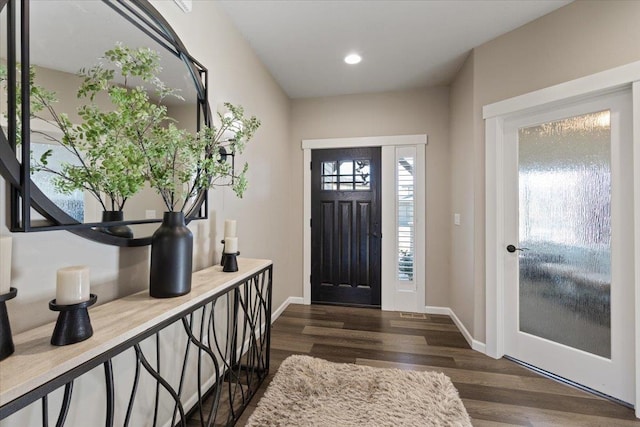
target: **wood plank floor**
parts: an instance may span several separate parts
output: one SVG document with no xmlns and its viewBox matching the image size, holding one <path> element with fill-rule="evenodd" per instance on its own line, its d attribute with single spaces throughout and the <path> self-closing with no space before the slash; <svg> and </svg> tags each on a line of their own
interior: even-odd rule
<svg viewBox="0 0 640 427">
<path fill-rule="evenodd" d="M 640 426 L 640 421 L 636 420 L 633 410 L 543 377 L 505 359 L 495 360 L 471 349 L 449 316 L 425 315 L 425 319 L 406 317 L 398 313 L 370 309 L 316 305 L 310 306 L 290 305 L 273 325 L 272 333 L 270 374 L 237 424 L 243 426 L 281 363 L 290 354 L 305 354 L 337 362 L 346 362 L 379 367 L 392 367 L 404 369 L 442 371 L 452 379 L 473 421 L 474 426 Z"/>
</svg>

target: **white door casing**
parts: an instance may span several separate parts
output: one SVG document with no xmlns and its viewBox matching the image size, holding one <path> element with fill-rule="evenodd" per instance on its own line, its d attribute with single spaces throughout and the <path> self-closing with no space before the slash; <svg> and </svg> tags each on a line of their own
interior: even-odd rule
<svg viewBox="0 0 640 427">
<path fill-rule="evenodd" d="M 485 121 L 485 178 L 486 226 L 485 230 L 486 302 L 486 353 L 495 358 L 500 358 L 505 354 L 504 339 L 505 284 L 504 269 L 504 247 L 508 244 L 505 239 L 503 225 L 505 216 L 504 209 L 504 187 L 502 177 L 504 173 L 504 127 L 505 119 L 525 112 L 529 113 L 555 107 L 587 97 L 614 91 L 624 87 L 633 87 L 633 203 L 628 201 L 625 208 L 633 210 L 633 230 L 626 230 L 633 238 L 633 243 L 634 277 L 632 284 L 634 291 L 633 317 L 626 322 L 626 327 L 632 330 L 635 351 L 633 355 L 634 365 L 633 372 L 628 372 L 635 382 L 635 395 L 632 401 L 636 409 L 636 416 L 640 416 L 640 329 L 635 326 L 640 323 L 640 267 L 635 260 L 640 258 L 640 61 L 488 105 L 483 108 L 483 117 Z"/>
<path fill-rule="evenodd" d="M 585 347 L 587 337 L 604 339 L 607 335 L 606 328 L 583 318 L 571 308 L 558 309 L 554 300 L 569 298 L 558 295 L 542 297 L 530 295 L 523 301 L 519 292 L 523 284 L 519 282 L 519 261 L 535 260 L 546 252 L 540 246 L 521 252 L 510 253 L 503 248 L 505 275 L 505 354 L 626 402 L 632 402 L 634 395 L 632 376 L 627 374 L 633 370 L 633 328 L 628 327 L 629 319 L 633 319 L 633 242 L 628 230 L 633 228 L 631 210 L 625 207 L 632 198 L 631 93 L 627 90 L 598 96 L 591 99 L 581 99 L 577 103 L 505 120 L 504 173 L 504 234 L 506 242 L 520 246 L 522 233 L 519 229 L 519 214 L 524 211 L 519 205 L 519 180 L 522 166 L 518 164 L 520 143 L 518 136 L 519 129 L 606 110 L 610 110 L 611 221 L 611 239 L 610 334 L 611 356 L 596 355 L 594 344 Z M 576 275 L 569 264 L 536 261 L 527 269 L 548 267 L 560 272 L 553 274 L 557 280 L 572 283 L 570 279 L 561 279 L 567 275 Z M 551 187 L 530 191 L 547 194 L 553 188 L 560 192 L 552 198 L 558 203 L 562 188 L 566 188 L 570 182 L 548 182 Z M 527 288 L 538 294 L 545 281 L 526 279 Z M 529 328 L 534 324 L 538 334 L 523 332 L 522 309 Z M 556 216 L 557 225 L 571 223 L 570 213 Z M 566 193 L 565 203 L 575 203 L 576 193 Z M 566 343 L 580 341 L 586 351 L 576 349 Z M 571 140 L 572 153 L 585 143 Z M 547 221 L 533 226 L 534 231 L 552 225 Z M 561 239 L 562 233 L 555 231 L 556 236 L 547 235 L 544 239 Z M 577 286 L 588 292 L 588 280 L 579 279 L 584 283 Z M 587 156 L 574 154 L 573 162 L 583 159 L 587 161 Z M 543 180 L 537 165 L 535 181 Z M 546 162 L 553 161 L 545 149 L 543 156 Z M 601 353 L 607 346 L 605 340 L 599 344 Z M 579 246 L 565 246 L 580 251 L 587 251 Z M 558 342 L 540 336 L 553 335 Z M 551 214 L 548 210 L 541 218 L 549 218 Z M 596 293 L 604 298 L 604 288 Z M 568 330 L 574 330 L 573 336 L 566 336 Z M 589 274 L 581 273 L 579 277 L 589 278 Z M 527 309 L 521 308 L 525 301 L 529 304 Z M 562 285 L 554 284 L 553 289 L 559 289 Z M 536 316 L 550 317 L 533 320 Z M 554 318 L 553 326 L 548 323 Z M 592 165 L 589 170 L 595 173 Z"/>
<path fill-rule="evenodd" d="M 311 211 L 311 173 L 310 166 L 312 149 L 348 148 L 361 147 L 382 147 L 382 247 L 381 283 L 382 291 L 382 309 L 413 312 L 425 312 L 425 275 L 424 262 L 415 261 L 414 279 L 409 287 L 406 283 L 399 283 L 395 271 L 397 267 L 396 232 L 395 175 L 396 151 L 404 147 L 415 147 L 416 157 L 415 244 L 415 260 L 425 260 L 426 185 L 425 176 L 425 148 L 428 136 L 424 135 L 409 135 L 351 138 L 312 139 L 302 141 L 304 174 L 303 181 L 303 212 L 304 216 L 303 227 L 303 304 L 311 304 L 311 285 L 309 280 L 311 273 L 311 231 L 310 227 Z"/>
</svg>

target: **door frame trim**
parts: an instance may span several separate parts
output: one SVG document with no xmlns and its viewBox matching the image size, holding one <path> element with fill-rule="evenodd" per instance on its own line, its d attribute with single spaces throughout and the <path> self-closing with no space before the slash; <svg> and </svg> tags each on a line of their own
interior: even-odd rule
<svg viewBox="0 0 640 427">
<path fill-rule="evenodd" d="M 485 260 L 486 355 L 496 358 L 504 357 L 504 273 L 503 250 L 505 244 L 502 226 L 504 217 L 504 189 L 502 179 L 504 171 L 503 151 L 504 147 L 504 123 L 506 118 L 523 113 L 528 113 L 616 90 L 625 87 L 632 88 L 633 116 L 633 148 L 634 240 L 635 259 L 640 259 L 640 61 L 632 63 L 488 105 L 483 106 L 483 116 L 485 123 Z M 640 265 L 636 264 L 634 268 L 635 281 L 634 285 L 635 299 L 634 313 L 635 321 L 629 326 L 634 328 L 635 348 L 635 405 L 636 417 L 640 417 L 640 326 L 640 284 Z"/>
<path fill-rule="evenodd" d="M 311 215 L 311 173 L 310 166 L 312 149 L 356 148 L 361 147 L 383 147 L 381 170 L 385 170 L 385 165 L 390 159 L 385 160 L 384 147 L 403 146 L 426 146 L 428 139 L 426 134 L 382 136 L 345 138 L 313 139 L 302 140 L 301 145 L 303 152 L 303 274 L 302 278 L 303 288 L 303 303 L 307 305 L 311 304 L 311 285 L 310 281 L 311 269 L 311 229 L 310 225 Z M 424 311 L 425 280 L 426 272 L 421 270 L 422 280 L 419 279 L 418 294 L 422 293 L 422 301 L 416 301 L 416 311 L 420 312 Z M 383 207 L 382 214 L 383 231 L 386 220 L 384 206 L 386 201 L 393 198 L 386 194 L 384 182 L 380 182 L 382 191 L 381 202 Z M 383 258 L 381 269 L 381 278 L 385 277 L 384 273 L 389 266 Z M 388 305 L 388 301 L 385 302 L 385 293 L 383 288 L 381 294 L 383 310 Z M 423 171 L 426 163 L 423 155 Z M 426 181 L 422 186 L 426 192 Z M 426 245 L 424 236 L 421 244 Z M 388 179 L 395 179 L 394 176 Z"/>
</svg>

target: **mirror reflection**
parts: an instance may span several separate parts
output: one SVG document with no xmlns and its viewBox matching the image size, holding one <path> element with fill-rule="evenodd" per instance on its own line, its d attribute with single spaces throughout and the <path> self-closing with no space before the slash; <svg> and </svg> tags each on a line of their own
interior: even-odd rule
<svg viewBox="0 0 640 427">
<path fill-rule="evenodd" d="M 135 133 L 140 139 L 144 137 L 145 123 L 166 126 L 170 124 L 193 133 L 197 130 L 197 93 L 191 73 L 182 60 L 102 1 L 30 1 L 30 57 L 32 80 L 30 135 L 32 181 L 57 206 L 79 222 L 90 223 L 105 221 L 160 219 L 165 208 L 162 198 L 147 186 L 137 172 L 136 160 L 122 142 Z M 137 237 L 149 236 L 157 227 L 157 223 L 131 225 L 129 231 Z M 111 164 L 102 161 L 105 150 L 110 150 Z M 118 233 L 123 231 L 103 226 L 102 231 Z M 32 218 L 34 223 L 44 218 L 33 211 Z M 128 126 L 136 117 L 140 120 L 138 127 Z M 6 112 L 6 93 L 2 105 Z M 144 113 L 153 117 L 140 118 Z"/>
</svg>

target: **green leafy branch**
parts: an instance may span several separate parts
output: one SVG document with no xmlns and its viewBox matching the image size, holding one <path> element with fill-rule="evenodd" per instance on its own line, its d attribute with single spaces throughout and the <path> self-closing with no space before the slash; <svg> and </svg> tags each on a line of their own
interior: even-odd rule
<svg viewBox="0 0 640 427">
<path fill-rule="evenodd" d="M 249 168 L 246 163 L 240 173 L 235 174 L 231 165 L 223 160 L 220 152 L 222 147 L 238 155 L 243 152 L 246 142 L 250 140 L 261 123 L 256 117 L 245 118 L 243 108 L 228 103 L 224 105 L 231 113 L 226 116 L 219 114 L 221 124 L 219 128 L 213 127 L 206 127 L 194 135 L 171 124 L 165 128 L 157 128 L 154 133 L 154 138 L 141 145 L 142 150 L 147 158 L 147 178 L 150 184 L 161 196 L 169 211 L 184 210 L 188 204 L 200 191 L 217 186 L 231 186 L 238 197 L 242 197 L 247 185 L 246 174 Z M 230 132 L 234 135 L 229 141 L 222 138 Z"/>
<path fill-rule="evenodd" d="M 118 43 L 114 48 L 105 52 L 102 62 L 88 69 L 80 69 L 79 74 L 83 79 L 77 93 L 78 98 L 88 100 L 88 104 L 82 106 L 77 110 L 82 122 L 75 126 L 65 114 L 57 114 L 53 104 L 57 101 L 55 93 L 35 84 L 35 70 L 30 68 L 31 116 L 54 124 L 61 132 L 61 138 L 42 133 L 48 140 L 57 142 L 77 158 L 79 164 L 64 163 L 59 170 L 52 169 L 48 163 L 52 151 L 48 150 L 38 159 L 33 161 L 33 171 L 44 171 L 54 175 L 53 184 L 59 192 L 68 193 L 78 190 L 86 190 L 98 200 L 104 210 L 122 210 L 127 200 L 143 186 L 145 181 L 145 159 L 138 147 L 141 141 L 150 137 L 153 129 L 172 121 L 167 115 L 166 107 L 152 102 L 144 86 L 127 87 L 134 80 L 152 86 L 160 101 L 169 95 L 182 99 L 173 89 L 167 87 L 157 76 L 161 71 L 159 54 L 148 48 L 131 49 Z M 114 108 L 110 111 L 103 111 L 96 105 L 96 96 L 100 93 L 106 94 Z M 0 78 L 6 82 L 6 69 L 0 69 Z M 52 118 L 45 118 L 40 114 L 46 110 Z M 17 105 L 22 102 L 18 88 Z"/>
<path fill-rule="evenodd" d="M 44 153 L 34 164 L 33 171 L 45 171 L 55 175 L 53 183 L 60 192 L 67 193 L 80 189 L 90 192 L 100 203 L 104 210 L 122 210 L 128 198 L 137 192 L 146 181 L 159 193 L 169 211 L 183 210 L 201 191 L 218 186 L 231 186 L 238 197 L 242 197 L 247 185 L 246 175 L 248 168 L 246 162 L 240 172 L 236 173 L 228 162 L 222 161 L 221 148 L 234 154 L 241 154 L 261 123 L 256 117 L 245 118 L 243 108 L 226 102 L 227 115 L 218 114 L 221 126 L 206 127 L 195 135 L 177 127 L 162 102 L 168 95 L 183 99 L 157 77 L 161 70 L 159 53 L 147 48 L 134 49 L 118 44 L 105 53 L 101 63 L 78 73 L 83 79 L 77 93 L 78 98 L 87 99 L 89 103 L 77 109 L 82 123 L 74 125 L 65 114 L 57 114 L 53 105 L 57 101 L 55 93 L 35 84 L 35 72 L 30 69 L 31 108 L 32 116 L 54 124 L 62 133 L 62 138 L 44 134 L 49 140 L 56 141 L 78 159 L 79 165 L 63 164 L 59 171 L 48 167 L 51 149 Z M 152 103 L 144 86 L 129 87 L 134 79 L 151 85 L 160 101 Z M 95 102 L 100 93 L 106 94 L 114 108 L 110 111 L 102 111 Z M 6 70 L 0 69 L 0 82 L 6 82 Z M 45 119 L 41 113 L 46 110 L 53 119 Z"/>
</svg>

